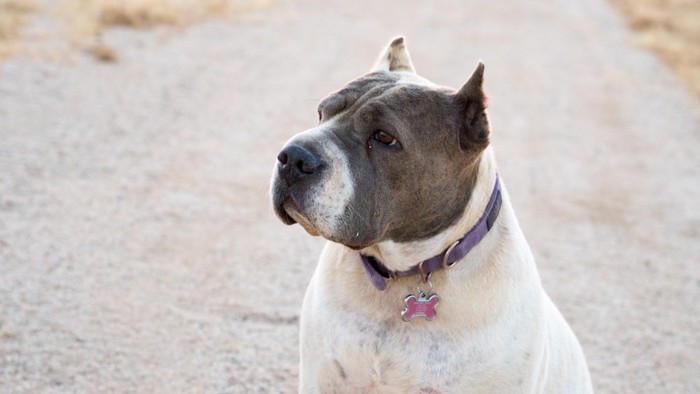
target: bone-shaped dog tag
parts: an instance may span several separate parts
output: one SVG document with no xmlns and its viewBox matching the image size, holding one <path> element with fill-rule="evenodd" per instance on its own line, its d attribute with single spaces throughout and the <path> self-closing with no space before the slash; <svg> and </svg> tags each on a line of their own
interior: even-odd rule
<svg viewBox="0 0 700 394">
<path fill-rule="evenodd" d="M 404 299 L 406 306 L 401 314 L 402 320 L 407 322 L 416 317 L 423 317 L 430 321 L 436 319 L 436 313 L 435 309 L 439 302 L 439 297 L 435 294 L 428 296 L 425 292 L 421 291 L 417 297 L 412 294 L 409 295 Z"/>
</svg>

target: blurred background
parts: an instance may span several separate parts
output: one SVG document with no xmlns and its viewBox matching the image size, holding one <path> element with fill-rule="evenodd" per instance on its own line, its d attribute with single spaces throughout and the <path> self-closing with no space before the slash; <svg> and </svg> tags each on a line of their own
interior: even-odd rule
<svg viewBox="0 0 700 394">
<path fill-rule="evenodd" d="M 395 35 L 405 35 L 418 73 L 444 86 L 461 87 L 480 59 L 485 63 L 495 153 L 522 227 L 536 257 L 543 285 L 581 340 L 598 393 L 700 392 L 700 203 L 700 3 L 692 0 L 592 0 L 395 2 L 282 0 L 0 0 L 0 393 L 67 392 L 295 392 L 298 375 L 298 310 L 324 240 L 310 237 L 297 226 L 285 227 L 273 216 L 268 195 L 269 179 L 278 151 L 289 137 L 316 124 L 316 103 L 327 94 L 368 70 L 381 50 Z"/>
</svg>

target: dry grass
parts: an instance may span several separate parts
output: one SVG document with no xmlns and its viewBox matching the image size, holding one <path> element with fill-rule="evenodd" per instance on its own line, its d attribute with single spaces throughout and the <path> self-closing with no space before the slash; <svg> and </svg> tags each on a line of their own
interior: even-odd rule
<svg viewBox="0 0 700 394">
<path fill-rule="evenodd" d="M 30 0 L 0 0 L 0 59 L 10 54 L 14 48 L 15 41 L 19 36 L 20 30 L 26 21 L 27 15 L 34 10 L 35 4 Z"/>
<path fill-rule="evenodd" d="M 105 62 L 116 62 L 118 58 L 117 57 L 115 50 L 111 47 L 105 44 L 101 43 L 96 44 L 87 48 L 88 53 L 92 54 L 96 59 Z"/>
<path fill-rule="evenodd" d="M 120 0 L 98 0 L 100 11 L 99 18 L 102 25 L 122 25 L 138 27 L 146 27 L 160 24 L 183 25 L 188 22 L 194 22 L 212 16 L 225 14 L 230 11 L 231 3 L 219 0 Z"/>
<path fill-rule="evenodd" d="M 30 0 L 0 0 L 0 60 L 9 54 L 19 38 L 20 30 L 26 19 L 27 14 L 33 11 L 43 12 L 62 21 L 65 37 L 72 45 L 86 50 L 101 61 L 115 61 L 117 57 L 114 49 L 100 42 L 99 36 L 104 29 L 114 26 L 125 26 L 137 28 L 150 28 L 155 26 L 184 27 L 214 17 L 227 17 L 235 13 L 267 6 L 270 0 L 70 0 L 52 1 Z"/>
<path fill-rule="evenodd" d="M 242 3 L 229 0 L 63 0 L 59 7 L 59 14 L 66 22 L 68 39 L 75 44 L 81 44 L 98 34 L 104 29 L 111 26 L 126 26 L 140 28 L 147 28 L 157 26 L 185 26 L 216 16 L 226 16 L 239 7 Z"/>
<path fill-rule="evenodd" d="M 691 87 L 696 94 L 700 95 L 700 0 L 611 0 L 619 8 L 630 26 L 638 33 L 641 44 L 652 50 L 662 57 Z"/>
</svg>

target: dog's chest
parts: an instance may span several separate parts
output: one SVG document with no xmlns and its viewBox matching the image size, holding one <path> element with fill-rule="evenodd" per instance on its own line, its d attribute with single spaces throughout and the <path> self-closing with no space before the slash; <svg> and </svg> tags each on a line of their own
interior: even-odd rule
<svg viewBox="0 0 700 394">
<path fill-rule="evenodd" d="M 443 392 L 463 383 L 465 365 L 482 362 L 485 358 L 485 349 L 474 347 L 467 347 L 462 339 L 454 337 L 431 322 L 418 321 L 406 323 L 397 318 L 396 323 L 377 324 L 357 315 L 338 321 L 326 331 L 324 340 L 326 352 L 323 362 L 325 373 L 320 374 L 326 381 L 320 384 L 328 389 L 358 390 L 368 392 Z"/>
<path fill-rule="evenodd" d="M 430 330 L 426 326 L 422 331 L 406 322 L 399 321 L 395 324 L 378 325 L 372 324 L 358 316 L 350 316 L 338 329 L 328 335 L 326 342 L 330 350 L 328 362 L 333 370 L 331 374 L 336 385 L 357 388 L 413 388 L 418 387 L 426 391 L 435 390 L 430 381 L 442 384 L 455 381 L 460 375 L 455 368 L 460 362 L 459 354 L 452 351 L 459 344 L 443 332 Z"/>
</svg>

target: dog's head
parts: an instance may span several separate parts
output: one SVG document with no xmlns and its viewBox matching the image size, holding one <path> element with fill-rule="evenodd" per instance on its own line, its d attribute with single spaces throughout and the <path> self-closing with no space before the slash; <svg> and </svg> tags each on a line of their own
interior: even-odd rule
<svg viewBox="0 0 700 394">
<path fill-rule="evenodd" d="M 406 242 L 428 238 L 447 228 L 462 215 L 474 185 L 480 156 L 489 143 L 489 124 L 486 112 L 486 98 L 482 87 L 484 66 L 480 63 L 474 73 L 459 91 L 437 86 L 416 74 L 403 38 L 397 38 L 390 43 L 371 72 L 352 81 L 341 89 L 322 100 L 318 107 L 319 125 L 293 137 L 278 155 L 272 181 L 272 197 L 276 214 L 287 224 L 299 223 L 307 232 L 356 249 L 361 249 L 382 241 Z"/>
</svg>

